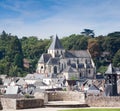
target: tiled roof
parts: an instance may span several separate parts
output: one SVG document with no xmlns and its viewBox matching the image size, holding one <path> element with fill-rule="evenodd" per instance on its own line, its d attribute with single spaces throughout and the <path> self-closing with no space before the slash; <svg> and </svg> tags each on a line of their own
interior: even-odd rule
<svg viewBox="0 0 120 111">
<path fill-rule="evenodd" d="M 57 34 L 55 38 L 53 38 L 53 40 L 48 50 L 63 49 L 62 44 L 61 46 L 60 39 L 59 41 Z"/>
</svg>

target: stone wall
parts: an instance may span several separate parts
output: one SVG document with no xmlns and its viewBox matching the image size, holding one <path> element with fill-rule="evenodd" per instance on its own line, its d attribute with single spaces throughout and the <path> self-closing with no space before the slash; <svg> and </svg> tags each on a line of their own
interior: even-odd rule
<svg viewBox="0 0 120 111">
<path fill-rule="evenodd" d="M 71 91 L 56 91 L 52 92 L 48 92 L 48 101 L 78 101 L 82 103 L 85 103 L 84 93 L 80 92 L 77 92 L 73 91 L 75 92 Z"/>
<path fill-rule="evenodd" d="M 45 92 L 36 92 L 34 95 L 35 98 L 39 99 L 43 99 L 45 104 L 48 103 L 48 94 Z"/>
<path fill-rule="evenodd" d="M 1 102 L 1 97 L 0 99 L 0 110 L 4 109 L 3 108 Z"/>
<path fill-rule="evenodd" d="M 86 100 L 86 104 L 88 104 L 88 106 L 93 107 L 120 107 L 120 96 L 110 97 L 103 97 L 89 96 L 91 97 L 87 97 Z"/>
<path fill-rule="evenodd" d="M 35 108 L 42 107 L 44 104 L 44 100 L 40 99 L 32 99 L 34 98 L 30 99 L 32 98 L 26 99 L 19 99 L 5 98 L 1 98 L 1 102 L 3 109 L 22 109 L 31 108 Z"/>
<path fill-rule="evenodd" d="M 22 99 L 20 100 L 16 100 L 16 109 L 20 109 L 33 108 L 43 107 L 44 103 L 44 100 L 42 99 Z"/>
<path fill-rule="evenodd" d="M 1 98 L 1 102 L 3 109 L 16 109 L 16 99 L 3 98 Z"/>
</svg>

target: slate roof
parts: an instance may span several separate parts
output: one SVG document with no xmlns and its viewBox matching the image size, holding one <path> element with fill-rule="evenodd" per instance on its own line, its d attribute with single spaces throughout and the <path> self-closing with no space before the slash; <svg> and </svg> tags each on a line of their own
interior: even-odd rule
<svg viewBox="0 0 120 111">
<path fill-rule="evenodd" d="M 59 60 L 59 58 L 50 58 L 47 63 L 49 65 L 58 64 Z"/>
<path fill-rule="evenodd" d="M 71 53 L 72 52 L 66 51 L 64 55 L 64 57 L 69 58 L 76 58 L 76 56 Z"/>
<path fill-rule="evenodd" d="M 72 66 L 70 66 L 66 67 L 66 69 L 62 72 L 74 73 L 78 72 L 77 71 L 76 69 L 71 67 Z"/>
<path fill-rule="evenodd" d="M 92 65 L 90 64 L 86 64 L 87 69 L 88 68 L 92 68 Z"/>
<path fill-rule="evenodd" d="M 48 50 L 63 49 L 64 49 L 61 44 L 60 39 L 59 41 L 57 34 L 55 38 L 54 37 L 52 43 L 49 48 Z"/>
<path fill-rule="evenodd" d="M 104 79 L 104 77 L 101 73 L 101 75 L 96 75 L 96 79 Z"/>
<path fill-rule="evenodd" d="M 106 72 L 104 73 L 107 74 L 117 74 L 115 70 L 112 65 L 111 63 L 108 67 Z"/>
<path fill-rule="evenodd" d="M 84 64 L 83 63 L 79 63 L 81 64 L 78 64 L 78 68 L 84 68 Z"/>
<path fill-rule="evenodd" d="M 45 83 L 39 80 L 40 81 L 37 81 L 33 84 L 36 86 L 47 86 Z"/>
<path fill-rule="evenodd" d="M 51 58 L 51 54 L 47 54 L 45 53 L 43 54 L 42 54 L 38 62 L 41 63 L 47 63 L 50 58 Z"/>
<path fill-rule="evenodd" d="M 91 85 L 88 90 L 99 90 L 99 88 L 94 85 Z"/>
<path fill-rule="evenodd" d="M 71 58 L 77 57 L 78 58 L 91 58 L 91 57 L 88 51 L 86 50 L 69 50 L 71 51 L 67 51 L 66 57 Z"/>
<path fill-rule="evenodd" d="M 88 94 L 92 94 L 93 96 L 93 94 L 97 95 L 101 93 L 100 92 L 99 87 L 98 89 L 95 85 L 91 85 L 87 91 Z"/>
<path fill-rule="evenodd" d="M 15 84 L 20 85 L 22 86 L 26 84 L 25 80 L 22 78 L 20 78 L 17 82 L 17 83 Z"/>
<path fill-rule="evenodd" d="M 45 77 L 45 75 L 43 75 L 35 73 L 36 74 L 27 74 L 25 78 L 23 79 L 32 80 L 36 80 L 41 79 Z"/>
</svg>

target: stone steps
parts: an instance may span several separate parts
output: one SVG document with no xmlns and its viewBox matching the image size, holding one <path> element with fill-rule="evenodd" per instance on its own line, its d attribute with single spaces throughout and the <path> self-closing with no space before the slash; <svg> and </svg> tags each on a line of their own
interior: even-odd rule
<svg viewBox="0 0 120 111">
<path fill-rule="evenodd" d="M 50 101 L 46 104 L 43 105 L 46 107 L 69 107 L 67 108 L 71 107 L 75 108 L 76 107 L 90 107 L 88 105 L 84 103 L 80 103 L 77 101 Z"/>
</svg>

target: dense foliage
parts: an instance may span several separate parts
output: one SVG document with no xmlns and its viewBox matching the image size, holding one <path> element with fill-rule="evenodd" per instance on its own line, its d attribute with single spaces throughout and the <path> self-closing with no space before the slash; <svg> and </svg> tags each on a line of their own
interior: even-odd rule
<svg viewBox="0 0 120 111">
<path fill-rule="evenodd" d="M 10 34 L 7 34 L 4 30 L 0 36 L 0 74 L 6 74 L 10 76 L 23 76 L 28 73 L 32 73 L 35 72 L 36 66 L 40 56 L 42 55 L 40 54 L 47 52 L 47 50 L 51 42 L 51 39 L 40 39 L 40 40 L 36 37 L 23 37 L 20 39 L 16 36 L 14 36 Z M 92 57 L 95 62 L 97 69 L 97 71 L 104 73 L 105 69 L 106 71 L 106 66 L 112 61 L 115 67 L 120 67 L 120 32 L 109 33 L 107 36 L 101 36 L 95 37 L 87 35 L 86 33 L 86 36 L 84 31 L 84 35 L 79 35 L 73 34 L 67 37 L 63 37 L 61 40 L 63 47 L 67 50 L 84 50 L 88 49 L 91 54 Z M 29 66 L 27 67 L 24 66 L 25 62 L 24 59 L 28 60 Z M 90 33 L 93 33 L 93 31 L 91 30 L 92 32 Z"/>
</svg>

